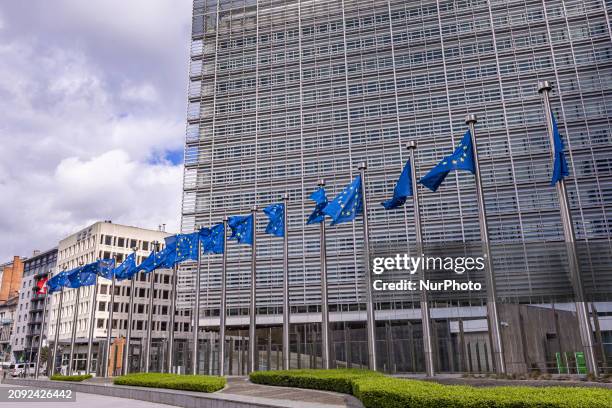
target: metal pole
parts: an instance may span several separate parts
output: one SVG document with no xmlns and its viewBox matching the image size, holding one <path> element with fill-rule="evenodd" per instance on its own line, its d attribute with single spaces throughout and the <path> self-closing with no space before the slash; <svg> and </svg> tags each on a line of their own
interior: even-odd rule
<svg viewBox="0 0 612 408">
<path fill-rule="evenodd" d="M 322 342 L 322 365 L 323 369 L 330 369 L 330 350 L 329 327 L 328 285 L 327 267 L 326 256 L 326 231 L 325 218 L 320 223 L 320 256 L 321 278 L 321 296 L 322 328 L 321 332 Z M 317 185 L 322 189 L 326 184 L 324 179 L 321 179 Z"/>
<path fill-rule="evenodd" d="M 580 335 L 585 355 L 588 371 L 599 377 L 599 369 L 595 352 L 593 333 L 590 323 L 590 318 L 588 308 L 584 296 L 581 279 L 581 269 L 577 257 L 577 251 L 575 239 L 575 232 L 564 178 L 555 183 L 557 191 L 565 241 L 568 247 L 569 269 L 573 284 L 575 295 L 577 299 L 575 303 Z M 542 94 L 544 103 L 546 122 L 551 149 L 554 156 L 554 143 L 553 128 L 549 95 L 552 87 L 548 81 L 540 81 L 538 84 L 538 91 Z"/>
<path fill-rule="evenodd" d="M 176 305 L 175 306 L 176 298 L 178 275 L 178 268 L 176 264 L 173 268 L 172 281 L 172 286 L 170 298 L 170 315 L 169 330 L 167 350 L 168 355 L 167 360 L 167 372 L 172 374 L 173 370 L 173 353 L 174 333 Z"/>
<path fill-rule="evenodd" d="M 200 310 L 200 283 L 201 261 L 202 250 L 201 241 L 197 244 L 199 248 L 198 255 L 196 276 L 195 287 L 195 302 L 193 312 L 194 313 L 193 320 L 193 340 L 192 363 L 192 374 L 194 375 L 198 374 L 198 361 L 197 357 L 198 347 L 199 314 Z"/>
<path fill-rule="evenodd" d="M 109 307 L 109 317 L 108 322 L 105 352 L 105 360 L 103 371 L 103 376 L 108 378 L 109 374 L 108 369 L 110 358 L 111 343 L 112 337 L 113 320 L 114 304 L 115 290 L 116 280 L 114 274 L 111 278 L 111 285 L 110 287 L 111 295 Z"/>
<path fill-rule="evenodd" d="M 147 340 L 145 354 L 145 373 L 148 373 L 150 370 L 151 350 L 152 340 L 152 326 L 154 294 L 155 274 L 155 269 L 149 273 L 150 280 L 149 301 L 148 309 L 147 330 Z M 153 241 L 154 251 L 154 257 L 159 250 L 159 241 Z"/>
<path fill-rule="evenodd" d="M 43 305 L 41 328 L 39 336 L 39 342 L 37 350 L 36 362 L 35 369 L 35 379 L 38 379 L 42 346 L 43 336 L 46 317 L 46 311 L 49 295 L 45 294 Z"/>
<path fill-rule="evenodd" d="M 377 370 L 376 345 L 376 326 L 372 287 L 370 264 L 369 232 L 368 221 L 368 215 L 366 191 L 366 181 L 365 174 L 367 167 L 367 163 L 361 162 L 358 168 L 360 172 L 361 180 L 361 189 L 363 213 L 364 256 L 366 288 L 366 314 L 368 357 L 368 365 L 371 370 Z"/>
<path fill-rule="evenodd" d="M 288 193 L 285 193 L 282 198 L 283 204 L 283 222 L 284 230 L 283 234 L 284 240 L 284 256 L 283 279 L 283 320 L 282 337 L 283 359 L 283 370 L 290 370 L 290 310 L 289 287 L 288 244 L 288 203 L 289 197 Z"/>
<path fill-rule="evenodd" d="M 76 327 L 78 315 L 78 311 L 80 294 L 80 286 L 76 290 L 76 296 L 74 309 L 72 326 L 71 335 L 71 341 L 69 359 L 68 371 L 68 375 L 72 375 L 73 371 L 73 362 L 75 342 L 76 332 Z"/>
<path fill-rule="evenodd" d="M 51 370 L 49 373 L 49 377 L 55 373 L 57 357 L 57 354 L 59 339 L 60 324 L 62 307 L 63 303 L 63 287 L 60 293 L 59 298 L 59 302 L 57 311 L 56 326 L 54 342 L 53 358 L 52 361 Z M 67 270 L 64 266 L 63 271 Z M 61 365 L 61 359 L 60 362 Z"/>
<path fill-rule="evenodd" d="M 225 376 L 225 343 L 226 321 L 226 295 L 227 273 L 227 256 L 226 233 L 228 219 L 224 217 L 223 224 L 224 244 L 221 278 L 221 294 L 220 317 L 219 350 L 219 376 Z"/>
<path fill-rule="evenodd" d="M 256 290 L 257 286 L 256 277 L 257 262 L 256 249 L 256 226 L 257 206 L 252 206 L 251 213 L 253 218 L 252 229 L 252 237 L 251 270 L 251 275 L 250 298 L 251 299 L 249 315 L 250 315 L 249 334 L 249 350 L 248 371 L 251 372 L 257 371 L 257 361 L 256 357 L 257 349 L 257 335 L 256 331 L 257 309 L 257 301 Z"/>
<path fill-rule="evenodd" d="M 91 305 L 90 319 L 89 330 L 89 335 L 87 352 L 86 365 L 85 373 L 88 374 L 90 372 L 92 356 L 92 351 L 94 331 L 95 321 L 96 304 L 97 298 L 97 289 L 98 277 L 96 274 L 95 282 L 93 286 L 93 301 Z M 100 360 L 100 358 L 97 359 Z"/>
<path fill-rule="evenodd" d="M 503 345 L 501 334 L 501 328 L 499 320 L 499 314 L 496 301 L 496 292 L 494 271 L 490 251 L 490 246 L 485 204 L 479 165 L 477 144 L 475 133 L 475 123 L 478 121 L 476 115 L 471 114 L 466 116 L 465 123 L 469 126 L 473 147 L 473 151 L 475 166 L 475 182 L 476 188 L 479 219 L 480 235 L 483 248 L 483 255 L 486 265 L 486 283 L 488 295 L 487 307 L 488 321 L 492 342 L 494 366 L 498 374 L 506 374 L 506 369 Z"/>
<path fill-rule="evenodd" d="M 413 197 L 414 219 L 416 246 L 416 255 L 420 256 L 423 250 L 423 241 L 421 220 L 420 207 L 418 184 L 418 180 L 416 176 L 416 170 L 415 151 L 417 147 L 416 141 L 409 141 L 406 146 L 409 152 L 411 172 L 411 178 Z M 426 375 L 430 377 L 434 376 L 435 372 L 434 366 L 431 321 L 427 292 L 426 290 L 422 290 L 420 303 L 423 334 L 423 342 L 426 371 Z"/>
<path fill-rule="evenodd" d="M 122 370 L 124 375 L 127 375 L 129 372 L 129 354 L 131 342 L 131 338 L 133 319 L 133 315 L 135 291 L 135 281 L 137 273 L 131 277 L 130 284 L 130 295 L 126 335 L 125 348 L 123 356 L 123 364 Z M 136 254 L 137 249 L 135 246 L 132 250 L 134 254 Z"/>
<path fill-rule="evenodd" d="M 125 346 L 124 354 L 123 359 L 123 372 L 126 376 L 129 372 L 129 364 L 130 362 L 129 355 L 131 343 L 131 339 L 133 320 L 134 301 L 135 283 L 137 274 L 132 277 L 130 284 L 130 295 L 128 315 L 127 328 Z"/>
<path fill-rule="evenodd" d="M 155 278 L 156 272 L 154 269 L 150 274 L 150 280 L 149 303 L 148 311 L 147 332 L 147 339 L 145 359 L 145 371 L 147 374 L 150 370 L 151 351 L 152 341 L 152 333 L 154 298 L 154 292 Z"/>
</svg>

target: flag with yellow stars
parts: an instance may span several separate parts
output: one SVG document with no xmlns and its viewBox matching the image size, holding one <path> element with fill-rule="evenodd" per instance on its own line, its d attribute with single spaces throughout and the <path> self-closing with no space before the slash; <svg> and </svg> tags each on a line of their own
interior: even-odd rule
<svg viewBox="0 0 612 408">
<path fill-rule="evenodd" d="M 211 253 L 220 254 L 224 252 L 225 242 L 225 229 L 223 223 L 219 223 L 211 228 L 202 228 L 199 232 L 199 236 L 202 243 L 203 251 L 205 253 Z"/>
<path fill-rule="evenodd" d="M 439 187 L 450 172 L 454 170 L 465 170 L 475 174 L 476 169 L 475 166 L 474 156 L 471 132 L 468 130 L 464 135 L 461 141 L 452 154 L 443 159 L 423 177 L 421 178 L 419 182 L 435 192 Z"/>
<path fill-rule="evenodd" d="M 241 216 L 243 215 L 229 217 L 228 221 L 228 225 L 231 230 L 231 234 L 228 240 L 236 240 L 238 243 L 252 245 L 253 243 L 253 214 L 246 216 Z"/>
<path fill-rule="evenodd" d="M 265 230 L 266 233 L 279 237 L 284 237 L 284 203 L 276 203 L 270 205 L 263 210 L 269 220 Z"/>
<path fill-rule="evenodd" d="M 361 187 L 362 180 L 359 174 L 350 184 L 346 186 L 344 190 L 339 193 L 322 211 L 332 219 L 331 225 L 334 225 L 354 220 L 363 211 L 363 207 Z"/>
<path fill-rule="evenodd" d="M 311 194 L 309 198 L 315 202 L 315 207 L 313 211 L 309 217 L 307 221 L 307 225 L 315 223 L 319 223 L 324 221 L 325 214 L 323 213 L 323 209 L 328 205 L 328 201 L 324 187 L 320 187 Z"/>
<path fill-rule="evenodd" d="M 409 160 L 405 164 L 405 165 L 395 186 L 392 198 L 381 203 L 382 206 L 387 210 L 393 209 L 397 208 L 401 206 L 406 202 L 407 198 L 413 195 L 412 183 L 411 168 L 411 164 Z"/>
</svg>

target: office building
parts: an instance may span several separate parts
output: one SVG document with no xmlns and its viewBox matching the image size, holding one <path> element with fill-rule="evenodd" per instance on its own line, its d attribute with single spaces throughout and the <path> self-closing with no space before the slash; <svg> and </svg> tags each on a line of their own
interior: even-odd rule
<svg viewBox="0 0 612 408">
<path fill-rule="evenodd" d="M 182 217 L 182 232 L 221 222 L 224 216 L 248 213 L 253 203 L 261 207 L 281 200 L 282 193 L 288 193 L 292 353 L 319 355 L 320 301 L 319 229 L 304 223 L 314 204 L 307 198 L 322 177 L 331 198 L 356 176 L 358 162 L 366 161 L 371 243 L 373 248 L 415 250 L 412 205 L 396 211 L 384 211 L 379 203 L 391 196 L 394 184 L 407 158 L 406 141 L 417 141 L 416 167 L 419 177 L 453 150 L 466 130 L 465 115 L 477 114 L 476 132 L 490 237 L 494 245 L 509 243 L 523 247 L 533 242 L 559 242 L 563 240 L 557 193 L 550 185 L 551 156 L 538 80 L 552 82 L 551 106 L 564 136 L 571 175 L 567 182 L 577 238 L 598 245 L 610 245 L 612 214 L 612 60 L 611 3 L 602 1 L 429 1 L 402 1 L 327 0 L 315 1 L 195 0 L 193 10 Z M 362 222 L 358 221 L 328 228 L 327 255 L 330 282 L 329 295 L 335 358 L 338 365 L 366 365 L 365 306 Z M 437 371 L 492 371 L 483 298 L 437 299 L 433 310 Z M 473 176 L 452 173 L 437 193 L 421 190 L 421 208 L 425 243 L 477 242 L 480 238 Z M 278 367 L 282 297 L 283 240 L 264 234 L 265 216 L 258 212 L 258 296 L 260 368 Z M 381 369 L 393 372 L 423 371 L 418 299 L 388 298 L 377 303 L 378 334 Z M 496 258 L 496 276 L 501 303 L 541 303 L 550 316 L 565 317 L 551 296 L 562 293 L 556 280 L 564 281 L 557 263 L 525 256 L 523 260 Z M 204 342 L 203 369 L 214 367 L 215 333 L 219 324 L 221 256 L 207 256 L 201 264 L 202 287 L 194 288 L 194 264 L 181 269 L 179 304 L 191 309 L 196 289 L 201 293 L 200 325 Z M 239 345 L 229 347 L 235 355 L 247 333 L 251 251 L 246 247 L 228 243 L 228 336 Z M 601 315 L 598 347 L 612 354 L 612 326 L 608 276 L 596 286 L 594 273 L 586 284 Z M 570 338 L 567 346 L 513 354 L 510 370 L 545 369 L 558 352 L 573 353 L 579 349 Z M 519 330 L 508 322 L 520 321 L 519 305 L 511 305 L 501 316 L 507 343 L 520 339 Z M 552 325 L 533 342 L 553 343 L 562 334 Z M 316 357 L 306 362 L 295 356 L 291 366 L 317 366 Z M 538 320 L 542 310 L 526 313 Z"/>
</svg>

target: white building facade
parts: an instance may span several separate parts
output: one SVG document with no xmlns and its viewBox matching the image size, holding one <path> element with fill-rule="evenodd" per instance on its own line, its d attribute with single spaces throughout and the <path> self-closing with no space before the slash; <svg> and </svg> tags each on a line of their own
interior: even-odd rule
<svg viewBox="0 0 612 408">
<path fill-rule="evenodd" d="M 164 238 L 171 234 L 165 232 L 115 224 L 109 221 L 96 223 L 60 241 L 58 248 L 57 271 L 75 268 L 82 264 L 91 263 L 98 259 L 115 258 L 118 264 L 136 248 L 136 259 L 137 265 L 152 252 L 156 242 L 161 250 L 164 245 Z M 146 342 L 149 304 L 150 298 L 150 278 L 154 276 L 152 335 L 151 366 L 153 370 L 160 370 L 166 357 L 171 305 L 172 269 L 159 269 L 148 275 L 140 273 L 135 276 L 135 287 L 134 310 L 132 322 L 132 347 L 130 351 L 130 370 L 140 370 L 144 361 L 143 348 Z M 93 363 L 90 370 L 100 372 L 97 360 L 105 348 L 109 319 L 112 281 L 99 277 L 97 285 L 80 288 L 76 323 L 75 342 L 75 371 L 80 372 L 85 371 L 90 325 L 94 323 L 93 338 Z M 62 356 L 61 367 L 57 359 L 57 367 L 66 368 L 69 357 L 73 323 L 77 300 L 77 289 L 65 288 L 59 325 L 59 349 L 58 356 Z M 126 337 L 130 296 L 130 280 L 116 282 L 112 326 L 112 338 Z M 58 291 L 52 297 L 48 336 L 53 344 L 57 327 L 57 316 L 60 295 Z M 189 330 L 188 310 L 176 318 L 175 335 L 177 339 L 181 338 L 181 334 Z M 95 307 L 94 320 L 91 319 L 92 307 Z M 93 302 L 95 288 L 97 295 L 95 305 Z"/>
</svg>

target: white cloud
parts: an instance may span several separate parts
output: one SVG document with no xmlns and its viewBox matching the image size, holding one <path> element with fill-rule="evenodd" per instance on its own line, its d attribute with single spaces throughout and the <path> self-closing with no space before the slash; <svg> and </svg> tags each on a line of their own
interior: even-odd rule
<svg viewBox="0 0 612 408">
<path fill-rule="evenodd" d="M 157 160 L 165 151 L 181 149 L 184 138 L 185 75 L 187 59 L 176 58 L 177 50 L 189 46 L 185 26 L 189 26 L 188 8 L 182 1 L 175 19 L 170 18 L 173 1 L 150 2 L 146 1 L 122 2 L 115 0 L 84 3 L 70 0 L 57 1 L 54 5 L 54 19 L 46 19 L 34 33 L 21 23 L 22 13 L 32 12 L 15 2 L 0 4 L 0 22 L 5 21 L 4 35 L 0 38 L 0 218 L 0 262 L 13 255 L 28 256 L 33 249 L 45 249 L 57 244 L 60 239 L 94 221 L 111 219 L 115 222 L 151 228 L 163 223 L 171 230 L 179 229 L 183 167 Z M 102 40 L 107 47 L 114 47 L 112 56 L 100 52 Z M 43 16 L 49 2 L 39 2 L 35 6 Z M 158 47 L 175 42 L 174 47 Z"/>
</svg>

